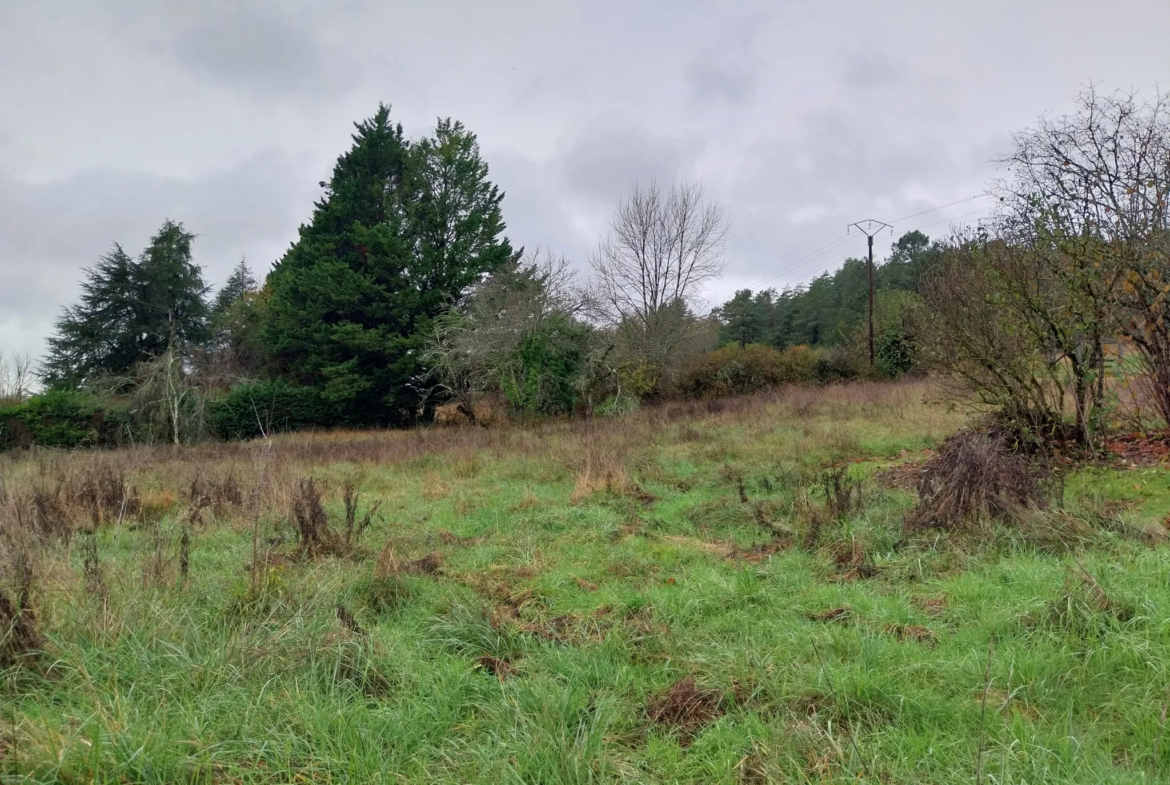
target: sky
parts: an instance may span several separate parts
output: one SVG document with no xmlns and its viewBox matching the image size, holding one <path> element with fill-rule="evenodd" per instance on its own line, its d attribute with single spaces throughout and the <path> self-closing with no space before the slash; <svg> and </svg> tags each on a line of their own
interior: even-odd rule
<svg viewBox="0 0 1170 785">
<path fill-rule="evenodd" d="M 638 182 L 696 179 L 731 218 L 724 276 L 711 284 L 705 298 L 716 305 L 736 290 L 796 285 L 865 251 L 865 238 L 845 227 L 868 217 L 895 224 L 874 242 L 879 260 L 901 233 L 918 227 L 933 237 L 988 215 L 993 203 L 985 194 L 1013 137 L 1044 113 L 1063 114 L 1086 86 L 1150 93 L 1170 83 L 1170 3 L 1165 0 L 884 0 L 708 0 L 491 0 L 200 0 L 0 0 L 0 351 L 41 354 L 60 309 L 76 299 L 83 272 L 117 242 L 136 255 L 166 218 L 181 221 L 197 236 L 193 251 L 209 282 L 219 284 L 242 256 L 262 276 L 295 239 L 338 155 L 348 149 L 353 122 L 369 117 L 383 101 L 413 138 L 429 132 L 438 117 L 453 117 L 477 134 L 491 177 L 505 192 L 503 211 L 512 244 L 562 253 L 584 270 L 617 202 Z"/>
</svg>

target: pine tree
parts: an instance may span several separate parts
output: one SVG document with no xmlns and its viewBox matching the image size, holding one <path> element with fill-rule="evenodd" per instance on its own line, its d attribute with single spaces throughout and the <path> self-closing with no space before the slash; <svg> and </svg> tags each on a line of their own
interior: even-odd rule
<svg viewBox="0 0 1170 785">
<path fill-rule="evenodd" d="M 474 137 L 456 123 L 441 121 L 433 138 L 413 144 L 404 139 L 401 125 L 390 122 L 389 108 L 381 105 L 373 117 L 356 125 L 352 148 L 339 158 L 323 198 L 317 202 L 311 222 L 301 227 L 299 238 L 270 274 L 265 337 L 276 371 L 299 384 L 312 385 L 344 411 L 346 421 L 357 424 L 400 424 L 413 420 L 420 400 L 421 352 L 430 323 L 480 277 L 512 257 L 500 212 L 501 193 L 487 181 L 487 171 Z"/>
<path fill-rule="evenodd" d="M 225 314 L 242 298 L 246 295 L 258 291 L 258 283 L 244 258 L 241 258 L 216 296 L 212 308 L 212 315 L 217 318 Z"/>
<path fill-rule="evenodd" d="M 56 334 L 49 339 L 50 350 L 41 371 L 49 387 L 75 388 L 100 375 L 127 375 L 139 363 L 166 353 L 172 346 L 187 347 L 207 339 L 207 287 L 203 282 L 200 268 L 191 261 L 191 242 L 194 236 L 184 230 L 182 224 L 167 220 L 136 262 L 118 245 L 85 272 L 80 301 L 66 308 L 56 322 Z"/>
</svg>

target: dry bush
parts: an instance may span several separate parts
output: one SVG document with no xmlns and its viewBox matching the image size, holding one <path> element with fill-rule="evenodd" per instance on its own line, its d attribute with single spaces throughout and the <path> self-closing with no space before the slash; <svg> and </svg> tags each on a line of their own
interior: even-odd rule
<svg viewBox="0 0 1170 785">
<path fill-rule="evenodd" d="M 309 478 L 300 481 L 293 503 L 292 516 L 296 526 L 299 555 L 312 557 L 329 554 L 335 550 L 337 545 L 336 537 L 330 529 L 327 514 L 323 504 L 321 491 L 315 479 Z"/>
<path fill-rule="evenodd" d="M 575 486 L 570 498 L 571 503 L 576 504 L 598 491 L 603 491 L 621 494 L 631 487 L 631 481 L 624 466 L 620 461 L 588 456 L 581 470 L 577 474 Z"/>
<path fill-rule="evenodd" d="M 105 464 L 96 464 L 77 475 L 68 477 L 71 488 L 68 495 L 86 512 L 93 526 L 99 526 L 109 523 L 120 523 L 139 514 L 141 505 L 137 491 L 128 483 L 123 469 Z"/>
<path fill-rule="evenodd" d="M 348 548 L 354 546 L 371 524 L 382 502 L 376 502 L 368 508 L 359 521 L 357 515 L 358 511 L 359 495 L 355 483 L 351 480 L 346 480 L 343 491 L 343 500 L 345 508 L 345 526 L 343 536 L 344 545 Z"/>
<path fill-rule="evenodd" d="M 14 604 L 4 591 L 0 590 L 0 667 L 10 667 L 28 659 L 42 648 L 43 642 L 36 628 L 36 619 L 28 600 L 26 588 L 22 588 L 18 602 Z"/>
<path fill-rule="evenodd" d="M 951 529 L 996 519 L 1012 519 L 1028 508 L 1044 508 L 1047 502 L 1041 491 L 1039 471 L 1016 448 L 1010 433 L 994 430 L 964 430 L 948 438 L 923 467 L 918 489 L 919 502 L 905 520 L 905 528 L 912 533 L 933 527 Z"/>
<path fill-rule="evenodd" d="M 188 493 L 188 517 L 193 521 L 198 520 L 204 510 L 211 510 L 216 517 L 221 517 L 229 510 L 242 508 L 245 502 L 245 496 L 237 475 L 232 472 L 216 476 L 205 476 L 198 474 L 191 480 Z"/>
</svg>

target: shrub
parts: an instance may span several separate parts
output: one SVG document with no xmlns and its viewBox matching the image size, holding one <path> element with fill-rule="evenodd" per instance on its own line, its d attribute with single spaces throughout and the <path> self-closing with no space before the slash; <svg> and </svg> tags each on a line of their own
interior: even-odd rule
<svg viewBox="0 0 1170 785">
<path fill-rule="evenodd" d="M 0 450 L 37 446 L 67 448 L 87 446 L 110 446 L 122 443 L 131 435 L 131 417 L 128 407 L 121 402 L 102 399 L 90 393 L 66 391 L 51 391 L 44 394 L 34 396 L 20 404 L 0 407 Z"/>
<path fill-rule="evenodd" d="M 246 439 L 278 432 L 340 425 L 342 418 L 337 405 L 324 399 L 316 388 L 294 386 L 283 380 L 236 385 L 223 397 L 212 402 L 209 408 L 209 418 L 212 432 L 221 439 L 232 440 Z"/>
<path fill-rule="evenodd" d="M 845 351 L 837 349 L 823 350 L 818 354 L 813 369 L 813 378 L 817 384 L 828 384 L 855 379 L 863 375 L 863 371 L 856 360 Z"/>
<path fill-rule="evenodd" d="M 698 356 L 679 373 L 678 390 L 686 397 L 709 399 L 750 393 L 785 384 L 809 383 L 815 380 L 819 353 L 805 346 L 792 347 L 782 352 L 761 344 L 731 344 Z"/>
</svg>

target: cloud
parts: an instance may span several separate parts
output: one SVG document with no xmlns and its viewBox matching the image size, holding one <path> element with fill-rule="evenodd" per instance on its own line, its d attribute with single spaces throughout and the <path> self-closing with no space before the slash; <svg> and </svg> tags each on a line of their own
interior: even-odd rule
<svg viewBox="0 0 1170 785">
<path fill-rule="evenodd" d="M 361 72 L 360 64 L 341 47 L 333 46 L 291 15 L 286 5 L 242 2 L 226 6 L 210 5 L 202 17 L 182 26 L 170 42 L 170 54 L 181 64 L 226 85 L 261 94 L 274 92 L 280 94 L 306 93 L 319 98 L 337 94 L 355 85 Z"/>
<path fill-rule="evenodd" d="M 146 173 L 96 169 L 40 185 L 0 176 L 0 310 L 5 316 L 2 343 L 16 350 L 40 351 L 60 308 L 75 299 L 83 271 L 117 242 L 135 256 L 166 218 L 181 221 L 195 234 L 194 255 L 209 283 L 220 283 L 240 255 L 246 255 L 261 275 L 295 237 L 297 225 L 309 215 L 316 189 L 304 160 L 271 152 L 195 179 L 170 178 Z"/>
<path fill-rule="evenodd" d="M 631 128 L 611 128 L 579 137 L 566 147 L 559 155 L 564 186 L 576 195 L 611 208 L 637 183 L 646 183 L 653 179 L 665 184 L 688 174 L 703 145 L 698 140 L 650 134 Z"/>
</svg>

